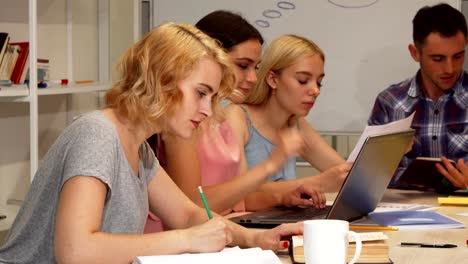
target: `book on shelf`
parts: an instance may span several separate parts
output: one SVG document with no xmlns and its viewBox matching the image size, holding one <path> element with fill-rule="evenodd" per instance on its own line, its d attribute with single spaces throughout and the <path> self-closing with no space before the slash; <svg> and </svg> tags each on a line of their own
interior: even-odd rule
<svg viewBox="0 0 468 264">
<path fill-rule="evenodd" d="M 388 264 L 393 264 L 389 256 L 389 246 L 387 241 L 388 237 L 381 232 L 369 232 L 365 233 L 357 233 L 360 235 L 362 242 L 361 254 L 356 264 L 364 263 L 369 264 L 373 263 Z M 290 250 L 292 262 L 296 264 L 301 264 L 305 263 L 303 240 L 303 236 L 293 236 Z M 354 255 L 355 249 L 355 243 L 350 236 L 350 242 L 348 248 L 348 257 L 347 261 L 350 261 Z"/>
<path fill-rule="evenodd" d="M 13 70 L 20 52 L 20 47 L 16 45 L 10 45 L 10 43 L 7 47 L 6 52 L 2 61 L 2 63 L 0 66 L 0 79 L 3 80 L 10 80 Z"/>
<path fill-rule="evenodd" d="M 2 63 L 2 61 L 8 45 L 10 36 L 9 35 L 8 33 L 4 32 L 0 32 L 0 66 Z"/>
<path fill-rule="evenodd" d="M 37 62 L 38 76 L 37 74 L 38 81 L 49 81 L 50 79 L 50 67 L 49 60 L 47 59 L 43 59 L 39 58 L 38 57 Z"/>
<path fill-rule="evenodd" d="M 38 83 L 43 83 L 49 81 L 50 81 L 50 68 L 49 61 L 48 59 L 38 58 L 37 61 L 37 79 Z M 28 68 L 25 79 L 28 84 L 29 82 L 29 70 Z"/>
<path fill-rule="evenodd" d="M 19 55 L 13 70 L 10 80 L 15 84 L 23 84 L 26 78 L 26 74 L 28 69 L 29 69 L 29 42 L 16 42 L 14 43 L 10 43 L 10 45 L 16 45 L 20 47 Z"/>
<path fill-rule="evenodd" d="M 437 170 L 436 163 L 440 163 L 443 165 L 440 158 L 426 157 L 418 157 L 411 162 L 403 173 L 398 180 L 399 188 L 408 189 L 431 190 L 441 191 L 447 187 L 442 180 L 446 178 Z M 455 168 L 456 166 L 455 161 L 449 160 Z"/>
</svg>

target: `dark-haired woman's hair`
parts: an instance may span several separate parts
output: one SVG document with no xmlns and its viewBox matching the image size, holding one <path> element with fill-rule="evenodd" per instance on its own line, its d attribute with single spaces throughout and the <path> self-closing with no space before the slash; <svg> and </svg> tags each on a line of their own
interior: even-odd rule
<svg viewBox="0 0 468 264">
<path fill-rule="evenodd" d="M 195 26 L 202 31 L 211 37 L 219 41 L 225 50 L 230 51 L 235 46 L 247 40 L 258 40 L 262 45 L 264 41 L 263 38 L 258 30 L 240 15 L 224 10 L 219 10 L 210 13 L 198 21 Z"/>
</svg>

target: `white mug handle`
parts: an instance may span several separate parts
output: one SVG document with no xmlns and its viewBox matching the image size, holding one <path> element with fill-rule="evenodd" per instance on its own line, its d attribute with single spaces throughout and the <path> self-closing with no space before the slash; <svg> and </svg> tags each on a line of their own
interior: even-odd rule
<svg viewBox="0 0 468 264">
<path fill-rule="evenodd" d="M 353 231 L 349 231 L 349 233 L 354 239 L 356 244 L 354 256 L 353 257 L 348 264 L 354 264 L 359 258 L 361 251 L 362 246 L 362 242 L 360 236 L 356 233 Z"/>
</svg>

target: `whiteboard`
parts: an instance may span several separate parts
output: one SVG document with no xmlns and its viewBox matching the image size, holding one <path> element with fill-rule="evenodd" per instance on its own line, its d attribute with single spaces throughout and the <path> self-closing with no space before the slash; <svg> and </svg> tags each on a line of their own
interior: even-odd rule
<svg viewBox="0 0 468 264">
<path fill-rule="evenodd" d="M 423 6 L 437 4 L 442 0 L 288 0 L 284 1 L 266 0 L 155 0 L 153 7 L 153 26 L 168 21 L 182 22 L 194 24 L 203 16 L 214 10 L 223 9 L 241 13 L 245 18 L 259 29 L 266 41 L 266 45 L 281 34 L 296 34 L 304 36 L 316 42 L 325 52 L 325 76 L 321 93 L 306 119 L 321 133 L 337 134 L 360 133 L 365 126 L 377 94 L 389 86 L 415 74 L 419 65 L 411 59 L 407 46 L 412 42 L 412 19 L 419 8 Z M 462 8 L 459 0 L 446 0 L 446 2 L 458 9 Z"/>
</svg>

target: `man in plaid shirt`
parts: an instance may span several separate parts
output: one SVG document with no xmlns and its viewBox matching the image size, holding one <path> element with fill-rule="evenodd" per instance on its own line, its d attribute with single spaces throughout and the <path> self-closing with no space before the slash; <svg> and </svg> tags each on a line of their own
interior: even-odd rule
<svg viewBox="0 0 468 264">
<path fill-rule="evenodd" d="M 468 74 L 463 69 L 467 39 L 467 24 L 462 13 L 449 5 L 445 4 L 440 4 L 430 7 L 424 7 L 418 11 L 413 20 L 413 42 L 408 48 L 413 59 L 421 65 L 415 76 L 400 83 L 391 86 L 378 95 L 368 123 L 370 125 L 379 125 L 405 118 L 415 111 L 415 116 L 411 127 L 416 130 L 412 148 L 403 158 L 389 186 L 397 188 L 399 178 L 410 162 L 418 156 L 431 157 L 442 157 L 442 163 L 436 165 L 439 171 L 445 176 L 440 185 L 447 191 L 468 187 L 468 123 Z M 452 166 L 445 157 L 456 161 L 457 167 Z"/>
</svg>

